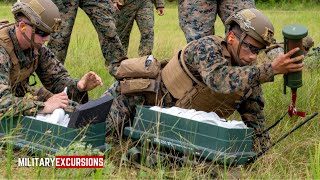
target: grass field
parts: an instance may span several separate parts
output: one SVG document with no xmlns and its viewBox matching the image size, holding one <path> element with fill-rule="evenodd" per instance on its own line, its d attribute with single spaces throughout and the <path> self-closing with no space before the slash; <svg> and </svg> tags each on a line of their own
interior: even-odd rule
<svg viewBox="0 0 320 180">
<path fill-rule="evenodd" d="M 249 179 L 320 179 L 320 137 L 319 115 L 276 146 L 250 166 L 233 168 L 229 167 L 220 168 L 221 172 L 219 176 L 223 178 L 232 178 L 235 173 L 239 177 Z M 166 167 L 158 167 L 152 170 L 134 168 L 120 161 L 121 154 L 127 151 L 128 141 L 114 147 L 111 154 L 108 158 L 104 169 L 95 171 L 87 170 L 59 170 L 52 168 L 18 168 L 16 158 L 27 156 L 22 152 L 0 148 L 0 178 L 10 178 L 17 179 L 52 178 L 85 179 L 89 178 L 102 179 L 110 178 L 127 179 L 160 179 L 168 177 L 176 179 L 210 178 L 209 173 L 200 167 L 192 168 L 187 165 L 181 168 L 173 169 Z M 79 78 L 89 70 L 97 72 L 103 79 L 104 85 L 90 92 L 90 98 L 94 99 L 99 97 L 113 81 L 104 66 L 104 60 L 99 45 L 97 35 L 89 19 L 80 9 L 74 28 L 66 62 L 66 66 L 72 76 Z M 320 6 L 309 6 L 300 4 L 293 6 L 285 6 L 268 8 L 265 4 L 262 10 L 274 24 L 277 42 L 283 42 L 282 29 L 285 25 L 294 24 L 300 24 L 307 27 L 310 35 L 315 41 L 315 47 L 320 45 L 319 29 L 320 25 Z M 158 60 L 169 59 L 187 43 L 179 26 L 176 5 L 172 4 L 166 9 L 165 16 L 161 17 L 155 15 L 155 36 L 154 55 Z M 297 107 L 310 114 L 319 111 L 320 84 L 318 66 L 319 58 L 310 58 L 305 62 L 311 64 L 303 73 L 303 87 L 299 88 L 298 92 Z M 265 108 L 266 126 L 270 125 L 282 116 L 291 102 L 291 96 L 288 88 L 287 95 L 283 94 L 282 76 L 277 76 L 274 83 L 263 84 L 263 90 L 265 101 Z M 304 119 L 300 118 L 291 118 L 287 117 L 279 125 L 270 131 L 271 136 L 274 141 Z M 131 35 L 128 56 L 133 57 L 138 56 L 137 50 L 140 36 L 137 28 L 135 25 Z M 12 19 L 10 11 L 10 5 L 0 3 L 0 19 Z M 219 18 L 215 25 L 217 34 L 224 37 L 224 28 Z"/>
</svg>

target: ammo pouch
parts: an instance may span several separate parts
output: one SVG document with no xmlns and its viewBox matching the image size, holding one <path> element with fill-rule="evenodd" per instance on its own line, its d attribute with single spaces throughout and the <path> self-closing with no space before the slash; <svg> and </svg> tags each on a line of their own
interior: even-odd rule
<svg viewBox="0 0 320 180">
<path fill-rule="evenodd" d="M 157 83 L 155 79 L 144 79 L 138 78 L 140 79 L 125 79 L 121 81 L 120 80 L 121 94 L 127 94 L 141 92 L 152 92 L 156 93 L 158 89 L 158 87 Z"/>
<path fill-rule="evenodd" d="M 137 58 L 128 59 L 121 62 L 119 67 L 116 72 L 115 76 L 120 82 L 120 89 L 121 94 L 128 94 L 133 95 L 136 93 L 143 93 L 148 96 L 153 96 L 148 99 L 156 99 L 160 88 L 160 80 L 161 82 L 160 73 L 160 63 L 151 55 Z M 152 103 L 156 103 L 153 100 Z"/>
<path fill-rule="evenodd" d="M 121 61 L 120 65 L 117 70 L 115 74 L 116 79 L 129 78 L 156 78 L 158 75 L 160 71 L 160 63 L 151 55 L 149 56 L 145 56 L 137 58 L 134 58 L 128 59 Z"/>
</svg>

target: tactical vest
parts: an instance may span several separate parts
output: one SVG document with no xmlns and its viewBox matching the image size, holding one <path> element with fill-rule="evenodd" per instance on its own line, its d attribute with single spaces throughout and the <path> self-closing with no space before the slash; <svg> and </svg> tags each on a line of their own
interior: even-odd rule
<svg viewBox="0 0 320 180">
<path fill-rule="evenodd" d="M 11 85 L 13 85 L 23 81 L 30 77 L 33 72 L 35 71 L 38 64 L 38 58 L 34 59 L 36 60 L 32 62 L 32 65 L 28 66 L 31 68 L 21 68 L 19 62 L 19 61 L 15 53 L 13 43 L 9 35 L 9 32 L 10 28 L 14 25 L 8 26 L 5 25 L 0 27 L 0 45 L 5 48 L 10 57 L 12 65 L 12 67 L 10 70 L 10 79 Z"/>
<path fill-rule="evenodd" d="M 239 108 L 241 101 L 250 96 L 252 92 L 251 88 L 248 93 L 235 93 L 225 94 L 217 92 L 212 91 L 207 85 L 197 79 L 188 69 L 186 65 L 183 57 L 185 49 L 190 45 L 190 43 L 182 49 L 180 57 L 178 53 L 174 56 L 164 68 L 161 72 L 163 82 L 165 86 L 172 96 L 177 99 L 176 106 L 189 109 L 194 109 L 199 111 L 214 112 L 218 114 L 222 118 L 226 118 L 230 116 L 235 110 Z M 223 40 L 222 38 L 212 37 L 216 42 L 217 40 L 220 45 Z M 223 56 L 229 55 L 227 50 L 223 45 Z M 231 62 L 229 59 L 229 64 L 231 67 Z"/>
</svg>

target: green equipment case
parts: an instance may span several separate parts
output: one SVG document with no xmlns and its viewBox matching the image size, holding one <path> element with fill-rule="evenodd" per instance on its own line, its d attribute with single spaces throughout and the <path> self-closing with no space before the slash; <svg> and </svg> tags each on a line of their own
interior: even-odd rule
<svg viewBox="0 0 320 180">
<path fill-rule="evenodd" d="M 96 100 L 92 100 L 84 104 L 82 104 L 76 107 L 74 112 L 70 114 L 70 120 L 67 127 L 38 120 L 33 117 L 24 116 L 12 117 L 4 117 L 0 118 L 0 136 L 5 136 L 5 140 L 18 148 L 28 148 L 29 151 L 36 153 L 43 152 L 50 153 L 54 153 L 58 151 L 60 147 L 68 147 L 71 143 L 79 141 L 83 142 L 87 144 L 91 144 L 92 149 L 98 149 L 102 151 L 107 151 L 110 149 L 110 145 L 105 143 L 106 131 L 107 126 L 106 123 L 106 119 L 110 109 L 113 99 L 111 96 L 105 96 Z"/>
<path fill-rule="evenodd" d="M 167 152 L 178 152 L 179 154 L 197 157 L 201 159 L 213 161 L 219 163 L 233 164 L 237 165 L 244 164 L 251 158 L 256 156 L 256 154 L 253 150 L 253 128 L 243 129 L 230 129 L 202 122 L 192 120 L 154 111 L 142 106 L 138 106 L 136 110 L 136 115 L 134 119 L 132 127 L 125 127 L 124 135 L 134 140 L 139 140 L 140 143 L 147 142 L 162 147 L 168 150 Z"/>
<path fill-rule="evenodd" d="M 5 118 L 0 121 L 0 137 L 4 137 L 17 148 L 27 148 L 30 152 L 37 153 L 54 153 L 58 151 L 60 147 L 67 147 L 72 143 L 78 141 L 84 142 L 91 145 L 93 149 L 98 149 L 102 151 L 106 151 L 110 149 L 110 145 L 105 143 L 106 123 L 104 122 L 95 124 L 91 124 L 85 127 L 81 128 L 70 128 L 61 126 L 54 124 L 49 123 L 28 117 L 21 116 L 16 118 Z"/>
</svg>

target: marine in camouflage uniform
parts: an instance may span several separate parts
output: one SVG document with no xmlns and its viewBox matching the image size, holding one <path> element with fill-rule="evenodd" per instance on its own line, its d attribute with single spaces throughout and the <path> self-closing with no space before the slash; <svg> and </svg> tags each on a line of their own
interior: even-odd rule
<svg viewBox="0 0 320 180">
<path fill-rule="evenodd" d="M 105 59 L 105 64 L 109 69 L 110 74 L 113 74 L 113 68 L 116 67 L 121 60 L 126 59 L 126 53 L 117 34 L 116 29 L 115 21 L 113 17 L 116 13 L 111 0 L 98 0 L 100 1 L 92 0 L 53 0 L 59 9 L 62 20 L 62 22 L 60 30 L 52 35 L 50 40 L 48 46 L 56 55 L 59 60 L 64 64 L 67 53 L 68 48 L 70 41 L 72 31 L 75 21 L 77 13 L 79 7 L 87 14 L 95 28 L 98 34 L 101 50 Z"/>
<path fill-rule="evenodd" d="M 284 50 L 283 43 L 277 43 L 279 44 L 274 44 L 269 47 L 265 50 L 265 52 L 269 60 L 271 60 L 271 61 L 278 57 L 279 55 L 284 54 Z M 307 56 L 310 49 L 314 46 L 314 42 L 312 38 L 310 36 L 306 36 L 306 37 L 302 39 L 302 45 L 304 49 L 303 50 L 305 55 Z"/>
<path fill-rule="evenodd" d="M 115 16 L 116 22 L 117 32 L 126 51 L 128 51 L 129 41 L 134 21 L 136 21 L 141 34 L 140 43 L 138 51 L 139 56 L 143 56 L 152 54 L 154 43 L 154 12 L 152 2 L 152 0 L 125 0 L 121 1 L 121 5 L 116 6 L 121 10 Z M 155 0 L 155 5 L 157 10 L 163 11 L 164 7 L 164 0 Z M 120 0 L 113 0 L 114 3 L 118 3 Z M 159 15 L 164 15 L 160 11 Z"/>
<path fill-rule="evenodd" d="M 227 22 L 231 25 L 227 38 L 223 39 L 218 36 L 207 36 L 191 42 L 178 54 L 177 59 L 172 58 L 162 71 L 162 93 L 167 95 L 163 96 L 163 106 L 168 107 L 172 106 L 182 99 L 175 99 L 172 86 L 176 86 L 180 91 L 179 86 L 185 82 L 175 81 L 168 85 L 165 80 L 175 79 L 174 72 L 169 72 L 167 78 L 163 74 L 170 65 L 175 60 L 182 64 L 183 58 L 187 68 L 190 72 L 189 77 L 193 76 L 211 90 L 208 97 L 204 97 L 202 100 L 206 101 L 220 97 L 227 97 L 233 94 L 242 94 L 241 100 L 231 99 L 224 99 L 228 101 L 235 101 L 236 105 L 232 108 L 240 113 L 242 119 L 248 127 L 254 128 L 255 134 L 254 138 L 256 151 L 265 148 L 269 140 L 269 133 L 263 133 L 265 120 L 263 111 L 264 105 L 261 88 L 262 83 L 273 81 L 274 75 L 289 72 L 302 70 L 302 64 L 291 64 L 302 59 L 302 55 L 290 60 L 290 56 L 297 51 L 297 49 L 290 51 L 284 56 L 275 60 L 273 63 L 269 63 L 258 65 L 252 64 L 256 61 L 258 52 L 274 41 L 273 36 L 273 27 L 270 21 L 259 11 L 255 9 L 245 9 L 230 17 Z M 146 98 L 144 94 L 138 96 L 119 94 L 119 84 L 116 83 L 104 94 L 116 96 L 110 112 L 109 123 L 121 123 L 121 121 L 127 121 L 135 115 L 135 105 L 151 105 L 145 103 Z M 227 102 L 223 102 L 217 106 L 222 106 Z M 246 21 L 250 26 L 243 26 Z M 194 97 L 185 95 L 188 99 Z M 287 63 L 281 64 L 285 61 L 290 61 Z"/>
<path fill-rule="evenodd" d="M 0 23 L 0 113 L 0 117 L 7 116 L 16 116 L 21 114 L 26 115 L 34 115 L 39 112 L 48 113 L 52 112 L 56 107 L 61 108 L 60 100 L 68 103 L 67 95 L 60 93 L 68 86 L 68 94 L 70 99 L 80 102 L 85 102 L 88 98 L 86 81 L 85 86 L 81 86 L 78 82 L 82 83 L 87 80 L 78 80 L 70 77 L 67 71 L 60 61 L 56 59 L 54 53 L 42 44 L 49 38 L 50 33 L 54 32 L 59 27 L 59 12 L 57 7 L 49 0 L 22 0 L 12 5 L 12 13 L 15 15 L 16 23 L 10 24 L 7 22 Z M 29 79 L 33 72 L 37 74 L 44 87 L 34 87 L 29 84 Z M 95 80 L 95 78 L 88 78 L 91 80 Z"/>
<path fill-rule="evenodd" d="M 19 46 L 16 39 L 15 34 L 15 29 L 12 25 L 9 32 L 13 42 L 16 54 L 19 59 L 20 67 L 21 69 L 25 69 L 30 68 L 30 65 L 34 65 L 33 63 L 37 57 L 39 61 L 34 71 L 37 75 L 45 88 L 49 91 L 55 94 L 63 91 L 65 87 L 68 87 L 68 94 L 69 94 L 80 99 L 73 99 L 79 101 L 85 94 L 86 96 L 86 92 L 80 92 L 77 88 L 77 84 L 78 80 L 71 78 L 67 71 L 64 67 L 55 57 L 52 51 L 46 47 L 42 47 L 39 51 L 38 54 L 34 54 L 34 58 L 32 58 L 26 54 L 33 53 L 31 49 L 24 52 Z M 19 114 L 21 111 L 25 115 L 33 115 L 39 111 L 40 109 L 44 107 L 44 101 L 38 101 L 31 96 L 26 96 L 26 92 L 27 93 L 31 91 L 29 84 L 29 77 L 24 81 L 17 84 L 11 84 L 10 79 L 10 72 L 12 68 L 11 58 L 5 48 L 0 46 L 0 66 L 1 64 L 0 73 L 0 90 L 0 95 L 1 99 L 0 108 L 0 115 L 7 113 L 15 115 Z"/>
<path fill-rule="evenodd" d="M 199 0 L 196 1 L 192 0 L 178 0 L 178 4 L 179 22 L 181 28 L 185 35 L 187 42 L 198 39 L 205 36 L 209 36 L 215 34 L 214 25 L 218 14 L 221 19 L 224 25 L 226 20 L 232 13 L 245 8 L 255 8 L 254 0 Z"/>
</svg>

